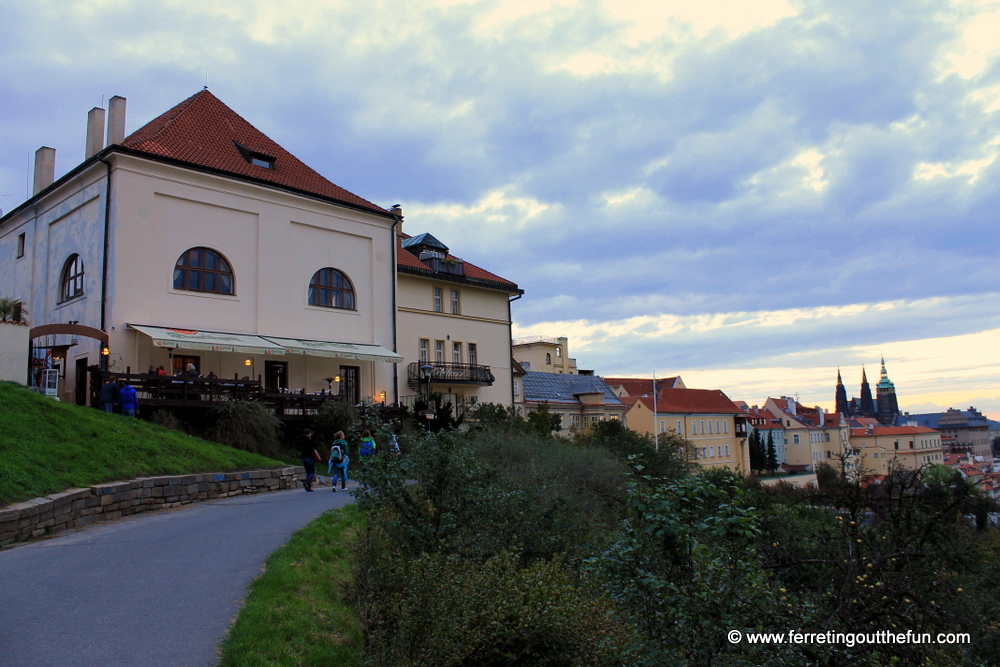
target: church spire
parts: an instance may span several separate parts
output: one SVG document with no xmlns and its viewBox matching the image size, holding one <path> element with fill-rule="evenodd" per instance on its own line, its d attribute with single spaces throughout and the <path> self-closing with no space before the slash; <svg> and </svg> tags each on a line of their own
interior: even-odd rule
<svg viewBox="0 0 1000 667">
<path fill-rule="evenodd" d="M 843 383 L 840 370 L 838 366 L 836 391 L 835 393 L 836 411 L 846 417 L 849 412 L 849 408 L 847 398 L 846 389 Z"/>
<path fill-rule="evenodd" d="M 863 370 L 859 411 L 861 417 L 876 417 L 876 409 L 872 394 L 871 388 L 866 377 L 866 372 L 863 365 Z"/>
</svg>

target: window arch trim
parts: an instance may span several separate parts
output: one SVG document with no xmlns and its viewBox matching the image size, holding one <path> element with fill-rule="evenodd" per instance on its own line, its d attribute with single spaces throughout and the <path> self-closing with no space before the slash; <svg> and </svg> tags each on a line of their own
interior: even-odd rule
<svg viewBox="0 0 1000 667">
<path fill-rule="evenodd" d="M 357 311 L 357 299 L 353 283 L 346 273 L 333 267 L 324 267 L 313 274 L 309 282 L 307 301 L 309 306 L 353 311 Z"/>
<path fill-rule="evenodd" d="M 218 251 L 208 247 L 198 246 L 184 251 L 175 263 L 173 274 L 173 289 L 212 294 L 235 295 L 235 276 L 230 262 Z"/>
</svg>

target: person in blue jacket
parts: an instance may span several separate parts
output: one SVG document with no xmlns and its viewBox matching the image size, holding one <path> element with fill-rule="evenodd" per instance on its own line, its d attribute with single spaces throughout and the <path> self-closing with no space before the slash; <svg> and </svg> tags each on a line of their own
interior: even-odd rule
<svg viewBox="0 0 1000 667">
<path fill-rule="evenodd" d="M 138 415 L 138 399 L 136 390 L 130 384 L 126 384 L 118 393 L 118 400 L 121 407 L 122 416 L 127 416 L 134 417 Z"/>
</svg>

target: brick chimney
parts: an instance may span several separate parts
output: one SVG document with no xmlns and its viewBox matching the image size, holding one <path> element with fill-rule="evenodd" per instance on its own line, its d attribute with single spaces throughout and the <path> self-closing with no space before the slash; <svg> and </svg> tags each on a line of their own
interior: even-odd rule
<svg viewBox="0 0 1000 667">
<path fill-rule="evenodd" d="M 109 112 L 107 126 L 107 145 L 120 144 L 124 141 L 126 134 L 126 98 L 116 95 L 109 100 Z"/>
<path fill-rule="evenodd" d="M 54 182 L 55 166 L 55 157 L 56 153 L 55 149 L 43 146 L 38 149 L 35 154 L 33 188 L 33 196 L 36 195 Z"/>
<path fill-rule="evenodd" d="M 88 114 L 87 125 L 86 144 L 85 159 L 88 159 L 102 150 L 104 146 L 104 136 L 105 110 L 95 106 Z"/>
</svg>

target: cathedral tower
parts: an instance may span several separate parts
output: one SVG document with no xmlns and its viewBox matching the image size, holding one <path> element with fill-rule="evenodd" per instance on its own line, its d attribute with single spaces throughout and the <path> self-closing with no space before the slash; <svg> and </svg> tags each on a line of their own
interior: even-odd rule
<svg viewBox="0 0 1000 667">
<path fill-rule="evenodd" d="M 899 414 L 897 399 L 894 384 L 888 379 L 884 358 L 882 356 L 881 363 L 881 377 L 876 389 L 878 413 L 877 417 L 880 423 L 887 425 L 894 425 L 896 416 Z"/>
</svg>

